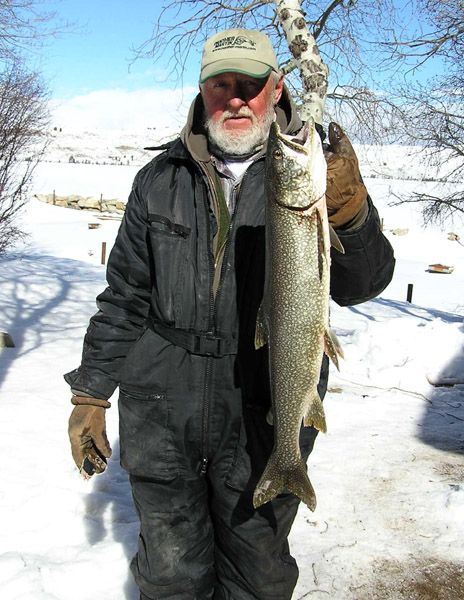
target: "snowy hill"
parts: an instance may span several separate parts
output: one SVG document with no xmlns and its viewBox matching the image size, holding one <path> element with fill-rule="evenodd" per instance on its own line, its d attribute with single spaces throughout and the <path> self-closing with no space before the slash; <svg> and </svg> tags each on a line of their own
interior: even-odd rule
<svg viewBox="0 0 464 600">
<path fill-rule="evenodd" d="M 412 162 L 407 172 L 415 177 L 407 181 L 400 173 L 409 160 L 405 148 L 384 148 L 372 167 L 373 149 L 359 150 L 366 183 L 384 221 L 385 232 L 395 249 L 397 265 L 393 281 L 378 299 L 350 308 L 332 307 L 332 322 L 346 355 L 339 372 L 332 370 L 326 401 L 328 434 L 319 436 L 307 466 L 319 501 L 314 514 L 302 505 L 289 541 L 301 571 L 293 600 L 460 600 L 464 599 L 463 541 L 464 533 L 464 385 L 433 387 L 427 379 L 444 373 L 462 375 L 464 368 L 464 246 L 447 236 L 452 230 L 464 239 L 463 221 L 448 221 L 439 227 L 423 228 L 421 216 L 410 206 L 390 207 L 391 194 L 440 184 L 420 182 L 422 164 Z M 138 524 L 126 475 L 119 466 L 117 394 L 108 413 L 108 434 L 114 451 L 107 473 L 88 482 L 80 481 L 70 455 L 67 428 L 71 395 L 61 376 L 80 362 L 82 339 L 90 316 L 96 310 L 95 297 L 105 284 L 104 266 L 100 264 L 102 241 L 111 248 L 119 222 L 101 219 L 98 213 L 73 211 L 30 200 L 21 221 L 30 235 L 26 243 L 0 260 L 0 330 L 10 332 L 16 347 L 0 349 L 0 452 L 4 459 L 0 464 L 0 587 L 2 600 L 138 600 L 138 595 L 128 570 L 128 562 L 136 549 Z M 143 157 L 135 152 L 148 140 L 114 135 L 105 143 L 86 134 L 67 138 L 57 134 L 54 161 L 40 165 L 32 191 L 126 198 Z M 102 158 L 127 145 L 135 158 L 129 165 L 69 163 L 68 154 Z M 437 262 L 454 266 L 454 272 L 445 275 L 428 272 L 428 265 Z M 406 302 L 407 285 L 414 285 L 412 303 Z M 389 173 L 365 170 L 389 167 Z M 89 229 L 89 223 L 99 223 L 99 228 Z"/>
<path fill-rule="evenodd" d="M 178 134 L 178 129 L 170 125 L 160 126 L 132 132 L 125 130 L 107 130 L 101 129 L 87 130 L 80 132 L 68 131 L 56 126 L 49 134 L 49 144 L 44 158 L 44 162 L 61 163 L 79 163 L 105 165 L 132 166 L 141 166 L 150 160 L 153 154 L 143 148 L 147 146 L 160 145 L 167 142 Z"/>
</svg>

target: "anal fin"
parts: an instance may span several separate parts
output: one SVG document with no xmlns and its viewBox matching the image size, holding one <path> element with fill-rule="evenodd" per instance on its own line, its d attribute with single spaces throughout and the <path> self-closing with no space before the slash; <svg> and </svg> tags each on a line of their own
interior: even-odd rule
<svg viewBox="0 0 464 600">
<path fill-rule="evenodd" d="M 316 391 L 307 404 L 308 408 L 305 415 L 304 414 L 303 423 L 305 427 L 313 426 L 320 431 L 325 433 L 327 429 L 325 414 L 322 402 L 317 391 Z"/>
</svg>

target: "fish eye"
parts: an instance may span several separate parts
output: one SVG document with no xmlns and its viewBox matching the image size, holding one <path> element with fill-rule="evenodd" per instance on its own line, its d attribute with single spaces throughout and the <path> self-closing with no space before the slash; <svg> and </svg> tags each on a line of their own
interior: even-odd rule
<svg viewBox="0 0 464 600">
<path fill-rule="evenodd" d="M 275 149 L 273 153 L 274 158 L 279 160 L 283 157 L 283 153 L 282 150 L 278 149 Z"/>
</svg>

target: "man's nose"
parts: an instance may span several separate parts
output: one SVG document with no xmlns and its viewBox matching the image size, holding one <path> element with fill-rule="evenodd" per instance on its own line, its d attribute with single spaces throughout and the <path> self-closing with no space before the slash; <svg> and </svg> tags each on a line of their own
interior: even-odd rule
<svg viewBox="0 0 464 600">
<path fill-rule="evenodd" d="M 235 83 L 230 90 L 230 94 L 228 102 L 230 107 L 236 109 L 246 104 L 246 96 L 245 91 L 240 83 Z"/>
<path fill-rule="evenodd" d="M 228 104 L 231 109 L 235 109 L 235 110 L 240 108 L 246 104 L 246 100 L 240 94 L 236 93 L 232 94 L 228 101 Z"/>
</svg>

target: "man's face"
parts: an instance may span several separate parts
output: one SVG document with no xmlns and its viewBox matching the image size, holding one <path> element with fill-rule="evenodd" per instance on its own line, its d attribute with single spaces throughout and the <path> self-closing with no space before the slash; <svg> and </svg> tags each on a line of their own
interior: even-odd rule
<svg viewBox="0 0 464 600">
<path fill-rule="evenodd" d="M 264 142 L 267 137 L 270 125 L 274 117 L 274 107 L 282 95 L 283 82 L 282 77 L 278 82 L 272 77 L 261 79 L 251 77 L 237 73 L 225 73 L 210 78 L 201 86 L 201 90 L 206 114 L 206 125 L 211 139 L 223 152 L 240 155 L 248 154 Z"/>
</svg>

